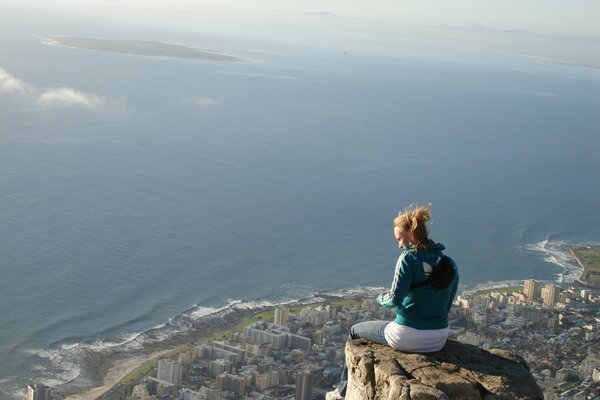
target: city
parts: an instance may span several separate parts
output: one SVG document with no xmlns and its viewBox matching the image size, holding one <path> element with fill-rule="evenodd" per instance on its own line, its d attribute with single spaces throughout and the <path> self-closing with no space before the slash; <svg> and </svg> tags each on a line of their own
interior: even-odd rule
<svg viewBox="0 0 600 400">
<path fill-rule="evenodd" d="M 371 298 L 297 307 L 281 307 L 259 314 L 251 324 L 236 332 L 232 332 L 199 345 L 189 347 L 170 358 L 161 359 L 144 375 L 103 395 L 100 399 L 172 400 L 274 399 L 303 400 L 323 399 L 326 392 L 336 384 L 343 367 L 344 358 L 343 347 L 351 324 L 370 319 L 392 319 L 395 311 L 381 308 Z M 486 349 L 497 348 L 513 351 L 525 358 L 546 399 L 593 399 L 600 396 L 600 319 L 597 314 L 600 307 L 600 292 L 595 288 L 546 284 L 530 279 L 521 287 L 491 289 L 457 297 L 450 314 L 451 338 Z M 28 392 L 31 400 L 61 397 L 42 385 L 29 385 Z"/>
</svg>

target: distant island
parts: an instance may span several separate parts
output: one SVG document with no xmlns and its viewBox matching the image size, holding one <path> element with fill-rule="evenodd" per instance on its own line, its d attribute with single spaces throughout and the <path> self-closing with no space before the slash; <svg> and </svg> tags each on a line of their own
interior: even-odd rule
<svg viewBox="0 0 600 400">
<path fill-rule="evenodd" d="M 214 52 L 184 46 L 165 43 L 139 40 L 96 38 L 70 37 L 48 37 L 43 39 L 46 44 L 56 45 L 84 49 L 95 50 L 126 54 L 143 56 L 166 57 L 226 62 L 241 62 L 239 58 Z"/>
<path fill-rule="evenodd" d="M 600 246 L 579 246 L 571 248 L 571 253 L 584 270 L 581 276 L 581 281 L 595 287 L 600 287 Z"/>
</svg>

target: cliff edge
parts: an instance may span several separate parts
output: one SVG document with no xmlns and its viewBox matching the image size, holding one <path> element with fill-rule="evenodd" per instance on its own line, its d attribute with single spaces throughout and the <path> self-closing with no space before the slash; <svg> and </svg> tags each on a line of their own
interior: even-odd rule
<svg viewBox="0 0 600 400">
<path fill-rule="evenodd" d="M 478 347 L 449 340 L 444 348 L 439 352 L 424 354 L 402 353 L 384 345 L 376 344 L 364 339 L 357 339 L 346 343 L 346 360 L 349 376 L 346 400 L 397 400 L 436 400 L 440 399 L 495 400 L 504 399 L 508 400 L 543 399 L 543 394 L 533 378 L 525 361 L 520 357 L 507 351 L 494 349 L 486 351 Z"/>
</svg>

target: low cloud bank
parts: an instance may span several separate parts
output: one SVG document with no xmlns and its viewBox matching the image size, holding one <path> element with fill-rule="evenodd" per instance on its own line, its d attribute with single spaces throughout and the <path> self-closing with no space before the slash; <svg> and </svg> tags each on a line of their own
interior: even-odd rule
<svg viewBox="0 0 600 400">
<path fill-rule="evenodd" d="M 220 105 L 224 100 L 224 98 L 222 97 L 215 98 L 211 97 L 203 96 L 199 96 L 192 99 L 195 104 L 199 107 L 205 108 L 206 107 L 211 107 Z"/>
<path fill-rule="evenodd" d="M 89 108 L 96 108 L 102 106 L 105 101 L 96 95 L 88 94 L 65 87 L 61 88 L 54 88 L 44 91 L 39 97 L 37 101 L 39 105 L 64 107 L 73 106 L 81 106 Z"/>
<path fill-rule="evenodd" d="M 18 95 L 25 96 L 27 100 L 37 103 L 38 105 L 50 107 L 83 107 L 91 109 L 99 108 L 106 103 L 104 99 L 94 94 L 85 93 L 68 87 L 52 88 L 38 88 L 17 78 L 4 69 L 0 67 L 0 93 L 6 93 L 9 95 Z"/>
<path fill-rule="evenodd" d="M 0 91 L 5 92 L 11 94 L 25 94 L 27 91 L 27 86 L 24 82 L 13 76 L 4 69 L 0 68 Z"/>
</svg>

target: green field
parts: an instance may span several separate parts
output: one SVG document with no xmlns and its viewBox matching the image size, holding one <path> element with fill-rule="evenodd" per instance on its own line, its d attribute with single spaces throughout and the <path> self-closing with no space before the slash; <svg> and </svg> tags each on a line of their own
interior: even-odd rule
<svg viewBox="0 0 600 400">
<path fill-rule="evenodd" d="M 584 270 L 581 276 L 580 280 L 595 287 L 600 287 L 600 247 L 580 246 L 571 248 L 572 253 Z"/>
<path fill-rule="evenodd" d="M 596 273 L 600 273 L 600 247 L 575 247 L 571 249 L 573 253 L 580 263 L 584 269 L 590 272 Z"/>
</svg>

